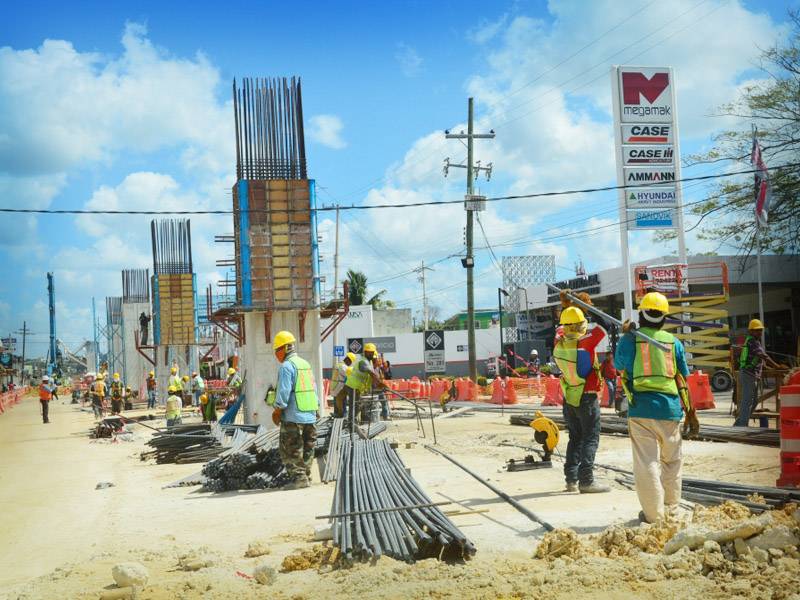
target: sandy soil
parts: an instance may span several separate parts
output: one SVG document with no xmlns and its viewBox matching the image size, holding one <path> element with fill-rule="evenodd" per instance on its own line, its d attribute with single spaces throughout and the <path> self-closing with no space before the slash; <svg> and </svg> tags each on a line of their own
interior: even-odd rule
<svg viewBox="0 0 800 600">
<path fill-rule="evenodd" d="M 86 434 L 93 421 L 91 414 L 68 404 L 53 403 L 50 425 L 41 424 L 36 400 L 30 399 L 0 417 L 0 532 L 0 598 L 94 598 L 114 587 L 110 569 L 118 562 L 139 561 L 150 571 L 150 584 L 139 593 L 141 598 L 251 597 L 304 598 L 359 595 L 370 598 L 418 598 L 563 597 L 654 598 L 731 597 L 722 583 L 697 574 L 676 581 L 660 576 L 646 582 L 636 575 L 643 567 L 640 557 L 561 559 L 561 564 L 531 558 L 545 531 L 456 467 L 423 448 L 432 438 L 421 439 L 413 421 L 393 421 L 385 435 L 400 442 L 401 457 L 434 501 L 451 501 L 445 510 L 464 508 L 489 509 L 486 513 L 452 517 L 477 546 L 479 555 L 466 565 L 448 565 L 429 560 L 410 566 L 387 559 L 341 571 L 328 567 L 280 574 L 268 590 L 247 577 L 262 563 L 279 570 L 284 557 L 297 550 L 312 548 L 314 516 L 328 513 L 334 486 L 317 483 L 307 490 L 204 494 L 193 488 L 162 489 L 164 485 L 198 470 L 200 465 L 156 465 L 137 458 L 150 431 L 138 426 L 132 442 L 110 443 L 90 440 Z M 509 473 L 503 469 L 506 459 L 523 457 L 525 450 L 502 444 L 532 445 L 531 429 L 508 425 L 507 415 L 474 414 L 437 421 L 439 447 L 513 496 L 538 515 L 559 528 L 570 527 L 583 534 L 598 534 L 612 525 L 635 525 L 639 508 L 635 493 L 615 484 L 612 473 L 599 471 L 614 489 L 602 496 L 565 494 L 559 462 L 554 469 Z M 778 449 L 691 441 L 685 444 L 685 474 L 772 486 L 778 473 Z M 630 468 L 630 448 L 627 438 L 603 436 L 596 462 Z M 181 571 L 178 558 L 190 553 L 209 559 L 213 565 L 195 572 Z M 244 558 L 249 543 L 261 540 L 271 553 L 257 558 Z M 701 416 L 703 420 L 729 422 L 724 405 L 716 413 Z M 113 487 L 95 489 L 97 482 L 113 482 Z M 568 440 L 563 434 L 560 446 L 562 453 Z"/>
</svg>

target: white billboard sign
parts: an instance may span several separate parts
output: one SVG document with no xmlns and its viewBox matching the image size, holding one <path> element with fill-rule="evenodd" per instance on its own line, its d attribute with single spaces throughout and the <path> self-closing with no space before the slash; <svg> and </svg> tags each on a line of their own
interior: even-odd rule
<svg viewBox="0 0 800 600">
<path fill-rule="evenodd" d="M 677 206 L 677 197 L 675 187 L 658 187 L 656 188 L 634 188 L 625 190 L 627 209 L 649 209 L 672 208 Z"/>
<path fill-rule="evenodd" d="M 625 167 L 640 166 L 667 165 L 673 165 L 673 147 L 670 145 L 626 145 L 622 147 L 623 157 L 623 163 Z"/>
<path fill-rule="evenodd" d="M 622 138 L 621 143 L 625 145 L 636 144 L 673 144 L 673 128 L 672 124 L 666 123 L 660 123 L 656 124 L 646 123 L 642 124 L 639 123 L 635 124 L 622 124 Z"/>
</svg>

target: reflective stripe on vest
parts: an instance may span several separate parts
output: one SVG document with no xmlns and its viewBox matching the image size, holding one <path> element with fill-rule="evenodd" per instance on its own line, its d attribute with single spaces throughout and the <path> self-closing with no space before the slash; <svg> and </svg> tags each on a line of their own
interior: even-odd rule
<svg viewBox="0 0 800 600">
<path fill-rule="evenodd" d="M 287 359 L 296 367 L 297 373 L 296 380 L 294 388 L 297 410 L 303 412 L 309 412 L 316 411 L 319 406 L 317 397 L 314 385 L 314 381 L 310 364 L 303 359 L 295 355 Z"/>
<path fill-rule="evenodd" d="M 586 380 L 578 375 L 577 370 L 578 340 L 573 340 L 562 338 L 556 345 L 553 352 L 553 357 L 562 374 L 560 380 L 562 389 L 565 395 L 567 403 L 574 406 L 579 406 L 585 383 Z"/>
<path fill-rule="evenodd" d="M 350 388 L 362 393 L 369 391 L 371 387 L 372 377 L 370 371 L 361 371 L 359 366 L 363 363 L 370 363 L 364 358 L 360 358 L 353 366 L 352 370 L 347 377 L 346 384 Z"/>
<path fill-rule="evenodd" d="M 674 395 L 679 395 L 675 378 L 677 367 L 674 346 L 675 339 L 673 335 L 662 330 L 656 330 L 652 328 L 642 327 L 641 332 L 660 342 L 670 345 L 674 349 L 666 352 L 636 337 L 636 347 L 633 371 L 633 392 L 649 391 L 658 392 Z"/>
<path fill-rule="evenodd" d="M 48 400 L 48 401 L 52 399 L 52 394 L 50 390 L 43 384 L 39 386 L 39 399 L 42 400 Z"/>
</svg>

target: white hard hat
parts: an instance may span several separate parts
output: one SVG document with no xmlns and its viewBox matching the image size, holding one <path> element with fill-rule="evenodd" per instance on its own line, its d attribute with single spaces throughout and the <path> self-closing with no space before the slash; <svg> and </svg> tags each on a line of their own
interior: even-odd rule
<svg viewBox="0 0 800 600">
<path fill-rule="evenodd" d="M 531 355 L 537 355 L 538 357 L 538 350 L 534 349 L 531 350 Z"/>
<path fill-rule="evenodd" d="M 45 375 L 42 377 L 42 381 L 49 381 L 49 376 Z"/>
</svg>

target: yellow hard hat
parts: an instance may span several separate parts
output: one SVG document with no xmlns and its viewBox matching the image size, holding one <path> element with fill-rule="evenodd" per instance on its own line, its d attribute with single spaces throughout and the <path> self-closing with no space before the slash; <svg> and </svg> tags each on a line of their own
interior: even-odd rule
<svg viewBox="0 0 800 600">
<path fill-rule="evenodd" d="M 561 312 L 560 321 L 559 321 L 561 325 L 568 325 L 580 323 L 586 320 L 582 310 L 577 307 L 571 306 L 566 308 Z"/>
<path fill-rule="evenodd" d="M 175 386 L 170 386 L 168 387 L 168 391 L 171 395 L 172 394 L 176 393 L 177 390 Z"/>
<path fill-rule="evenodd" d="M 227 370 L 228 375 L 232 375 L 236 373 L 236 369 L 232 367 Z"/>
<path fill-rule="evenodd" d="M 120 377 L 119 373 L 114 373 L 113 376 L 114 379 L 119 379 Z"/>
<path fill-rule="evenodd" d="M 98 381 L 103 381 L 104 378 L 102 374 L 98 374 L 95 380 Z"/>
<path fill-rule="evenodd" d="M 666 314 L 669 313 L 669 303 L 666 297 L 662 294 L 658 292 L 650 292 L 643 297 L 639 305 L 639 310 L 655 310 Z"/>
<path fill-rule="evenodd" d="M 207 395 L 203 394 L 204 395 L 201 395 L 199 399 L 201 404 L 206 404 L 208 403 L 208 399 Z"/>
<path fill-rule="evenodd" d="M 356 356 L 354 353 L 350 352 L 348 352 L 345 357 L 351 361 L 351 363 L 355 363 L 356 361 Z"/>
<path fill-rule="evenodd" d="M 189 377 L 188 375 L 184 375 L 182 378 L 182 380 L 188 382 L 190 378 Z"/>
<path fill-rule="evenodd" d="M 285 331 L 281 331 L 276 334 L 273 344 L 273 350 L 277 350 L 282 347 L 288 344 L 293 344 L 297 341 L 294 336 L 291 332 Z"/>
<path fill-rule="evenodd" d="M 364 352 L 377 352 L 376 344 L 372 343 L 366 343 L 364 346 Z"/>
<path fill-rule="evenodd" d="M 177 369 L 176 367 L 172 367 L 171 370 L 171 374 L 175 374 L 177 373 Z"/>
<path fill-rule="evenodd" d="M 149 374 L 149 376 L 154 377 L 155 375 L 154 371 L 150 371 Z"/>
<path fill-rule="evenodd" d="M 753 319 L 749 322 L 748 326 L 748 330 L 763 330 L 764 326 L 762 322 L 758 319 Z"/>
</svg>

